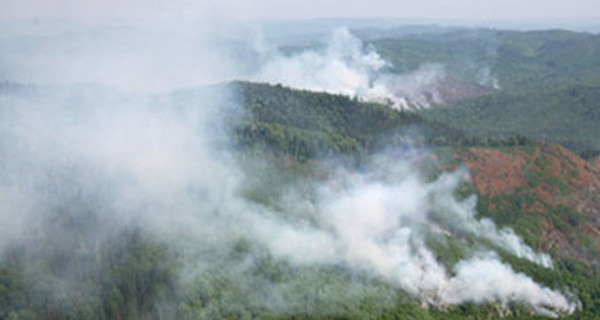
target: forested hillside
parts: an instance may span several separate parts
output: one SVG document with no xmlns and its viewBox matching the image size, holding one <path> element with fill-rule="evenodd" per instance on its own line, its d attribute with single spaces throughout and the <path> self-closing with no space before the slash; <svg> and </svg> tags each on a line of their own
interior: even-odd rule
<svg viewBox="0 0 600 320">
<path fill-rule="evenodd" d="M 153 94 L 132 93 L 100 85 L 38 85 L 0 82 L 0 209 L 11 218 L 0 230 L 0 319 L 408 319 L 415 320 L 492 319 L 598 319 L 600 315 L 600 121 L 600 41 L 597 35 L 561 31 L 525 32 L 433 27 L 356 33 L 390 63 L 382 71 L 395 75 L 416 70 L 424 63 L 440 64 L 455 83 L 468 84 L 475 94 L 456 93 L 453 103 L 417 112 L 395 109 L 355 97 L 294 89 L 285 86 L 241 81 Z"/>
<path fill-rule="evenodd" d="M 598 86 L 600 82 L 600 36 L 591 34 L 559 30 L 521 32 L 485 29 L 442 29 L 437 32 L 429 32 L 416 28 L 412 32 L 396 35 L 391 34 L 369 41 L 386 60 L 390 61 L 394 68 L 402 72 L 413 70 L 423 63 L 436 63 L 445 66 L 450 73 L 468 80 L 511 92 L 525 90 L 554 90 L 576 85 L 587 85 Z"/>
<path fill-rule="evenodd" d="M 598 188 L 600 169 L 559 147 L 547 146 L 519 137 L 501 140 L 485 139 L 467 139 L 458 131 L 426 121 L 417 114 L 393 110 L 381 105 L 362 103 L 345 97 L 250 83 L 232 83 L 231 92 L 241 103 L 242 111 L 226 118 L 237 155 L 252 175 L 243 192 L 248 201 L 267 206 L 289 219 L 298 219 L 297 213 L 288 212 L 278 198 L 284 197 L 288 188 L 307 188 L 313 179 L 322 180 L 334 174 L 330 159 L 349 157 L 356 161 L 345 162 L 345 166 L 359 170 L 371 162 L 370 157 L 384 150 L 394 150 L 399 158 L 411 150 L 433 147 L 431 155 L 419 158 L 418 166 L 427 179 L 434 180 L 445 171 L 465 163 L 473 175 L 473 184 L 461 185 L 457 197 L 478 194 L 479 215 L 492 217 L 499 225 L 514 228 L 532 248 L 551 253 L 555 263 L 553 270 L 543 267 L 452 227 L 440 234 L 433 233 L 426 239 L 439 261 L 450 268 L 480 245 L 498 251 L 503 261 L 541 284 L 556 289 L 567 289 L 582 305 L 569 319 L 595 319 L 600 307 L 597 224 L 599 211 L 593 188 Z M 0 282 L 0 316 L 10 319 L 127 319 L 169 318 L 192 319 L 215 318 L 248 319 L 363 319 L 367 318 L 432 319 L 498 318 L 535 319 L 542 317 L 519 303 L 469 303 L 457 306 L 423 307 L 420 299 L 369 273 L 356 274 L 346 266 L 302 267 L 277 258 L 250 239 L 241 238 L 220 248 L 219 260 L 228 263 L 206 266 L 204 271 L 193 276 L 182 274 L 194 261 L 142 229 L 125 229 L 107 238 L 94 232 L 103 220 L 94 193 L 75 193 L 48 211 L 48 219 L 40 222 L 42 233 L 24 243 L 17 243 L 3 252 Z M 264 303 L 273 298 L 269 288 L 280 290 L 279 307 Z M 266 170 L 255 165 L 257 157 L 269 160 L 271 168 Z M 63 234 L 58 240 L 50 236 L 54 232 Z M 241 267 L 247 259 L 254 261 L 251 265 Z M 79 283 L 81 287 L 71 287 L 71 283 Z"/>
<path fill-rule="evenodd" d="M 600 82 L 600 35 L 559 30 L 521 32 L 484 29 L 433 29 L 437 31 L 416 28 L 409 32 L 385 33 L 377 37 L 367 34 L 363 35 L 395 69 L 404 72 L 417 69 L 422 63 L 436 63 L 445 67 L 447 73 L 486 86 L 490 89 L 485 96 L 467 98 L 435 108 L 420 111 L 420 115 L 426 119 L 462 131 L 469 137 L 488 137 L 499 138 L 517 135 L 560 144 L 576 151 L 587 158 L 593 158 L 599 151 L 600 133 L 596 124 L 600 108 L 598 90 Z"/>
<path fill-rule="evenodd" d="M 480 136 L 473 134 L 467 137 L 457 130 L 438 125 L 430 111 L 414 114 L 407 112 L 381 109 L 378 105 L 358 103 L 348 98 L 331 96 L 325 101 L 326 94 L 293 91 L 285 88 L 250 84 L 236 84 L 252 120 L 267 123 L 277 123 L 278 135 L 273 135 L 267 130 L 249 140 L 247 131 L 237 131 L 238 138 L 245 143 L 264 143 L 281 156 L 294 158 L 301 161 L 308 157 L 292 149 L 281 148 L 283 138 L 291 135 L 304 125 L 303 118 L 306 114 L 317 114 L 323 106 L 348 104 L 344 110 L 349 113 L 356 108 L 364 108 L 358 113 L 364 116 L 355 118 L 342 112 L 322 118 L 314 124 L 315 132 L 337 132 L 346 137 L 358 137 L 360 150 L 368 154 L 378 150 L 368 148 L 375 141 L 385 141 L 388 148 L 394 148 L 393 139 L 389 139 L 391 133 L 405 138 L 409 135 L 423 146 L 433 147 L 438 170 L 426 165 L 429 160 L 422 160 L 429 173 L 452 169 L 464 163 L 473 175 L 472 185 L 464 185 L 461 193 L 475 192 L 479 197 L 477 207 L 480 214 L 494 219 L 499 225 L 513 228 L 536 249 L 551 253 L 557 264 L 554 271 L 544 270 L 528 262 L 507 256 L 502 257 L 517 269 L 549 285 L 570 287 L 577 296 L 582 297 L 583 311 L 575 317 L 596 316 L 599 306 L 599 283 L 588 280 L 597 278 L 600 271 L 598 263 L 600 203 L 597 196 L 600 180 L 600 168 L 559 146 L 547 145 L 519 136 L 510 137 L 508 133 L 487 138 L 482 124 Z M 439 314 L 434 310 L 417 317 L 451 319 L 484 314 L 493 318 L 499 315 L 485 307 L 471 307 Z M 437 253 L 442 261 L 457 261 L 461 255 L 460 244 L 451 241 Z M 329 150 L 328 155 L 341 155 L 354 149 L 333 148 L 329 145 L 319 145 L 308 158 L 323 154 L 323 150 Z M 366 120 L 382 124 L 368 131 L 345 131 Z M 286 112 L 297 112 L 280 106 L 297 103 L 300 98 L 303 113 L 286 118 Z M 335 130 L 336 117 L 343 117 L 348 127 Z M 275 109 L 278 118 L 271 118 L 264 112 Z M 370 119 L 376 110 L 388 116 Z M 395 147 L 405 147 L 406 140 L 397 139 Z M 595 128 L 587 127 L 580 130 L 589 134 Z M 260 98 L 266 92 L 265 97 L 278 97 L 272 100 Z M 446 108 L 434 112 L 452 111 Z M 406 314 L 399 313 L 399 318 L 405 318 Z M 284 122 L 276 119 L 291 119 Z M 323 100 L 330 104 L 321 104 Z M 519 319 L 528 317 L 521 315 Z"/>
<path fill-rule="evenodd" d="M 241 120 L 232 119 L 235 136 L 241 146 L 269 146 L 273 152 L 290 155 L 299 160 L 336 155 L 352 155 L 358 158 L 389 148 L 394 148 L 408 141 L 423 146 L 514 145 L 520 145 L 528 143 L 527 139 L 517 135 L 512 136 L 506 135 L 496 138 L 490 138 L 466 135 L 460 130 L 454 129 L 449 125 L 430 120 L 414 112 L 393 110 L 384 105 L 372 103 L 362 103 L 346 96 L 294 90 L 285 87 L 241 82 L 231 84 L 233 95 L 240 99 L 246 114 Z"/>
<path fill-rule="evenodd" d="M 502 92 L 433 110 L 428 110 L 421 113 L 424 118 L 464 131 L 468 136 L 475 136 L 502 137 L 520 135 L 532 138 L 561 144 L 590 157 L 595 156 L 600 148 L 600 128 L 597 123 L 600 118 L 600 87 L 576 86 L 568 88 L 551 90 L 533 90 L 523 93 Z"/>
<path fill-rule="evenodd" d="M 295 149 L 280 148 L 289 144 L 276 141 L 306 126 L 305 117 L 308 113 L 317 119 L 313 132 L 341 133 L 358 141 L 359 150 L 368 154 L 379 151 L 369 147 L 383 140 L 388 148 L 394 148 L 394 140 L 389 136 L 410 137 L 424 146 L 432 147 L 437 169 L 425 164 L 430 160 L 422 160 L 427 172 L 439 172 L 465 165 L 473 175 L 472 184 L 463 186 L 460 192 L 467 194 L 474 192 L 479 196 L 477 207 L 480 215 L 490 217 L 500 225 L 514 228 L 533 248 L 551 253 L 557 264 L 556 269 L 548 271 L 523 260 L 504 255 L 504 259 L 517 269 L 548 285 L 569 287 L 582 303 L 582 313 L 575 313 L 574 318 L 595 317 L 600 307 L 600 283 L 588 280 L 598 278 L 600 270 L 598 262 L 600 243 L 600 203 L 597 196 L 600 191 L 600 168 L 561 147 L 537 142 L 511 133 L 517 132 L 532 136 L 528 131 L 509 130 L 503 135 L 486 135 L 485 123 L 480 126 L 481 136 L 473 130 L 464 135 L 459 131 L 439 124 L 434 112 L 452 112 L 451 108 L 417 113 L 381 109 L 379 105 L 358 103 L 348 98 L 331 96 L 325 94 L 294 91 L 286 88 L 244 83 L 238 83 L 236 88 L 251 119 L 259 123 L 277 123 L 278 135 L 272 135 L 266 130 L 248 140 L 248 131 L 237 131 L 238 139 L 244 143 L 256 143 L 260 140 L 281 156 L 295 158 L 302 161 L 307 155 L 299 156 Z M 461 319 L 469 316 L 494 318 L 501 315 L 485 307 L 470 306 L 441 313 L 433 310 L 414 318 L 450 319 L 455 316 Z M 461 244 L 449 240 L 448 247 L 440 247 L 439 260 L 450 262 L 460 260 Z M 354 149 L 333 148 L 329 145 L 321 145 L 308 158 L 323 154 L 323 150 L 329 150 L 328 155 L 341 155 Z M 576 96 L 595 92 L 588 88 L 579 88 L 569 92 Z M 298 111 L 281 107 L 298 104 L 303 112 L 294 116 L 285 116 Z M 361 124 L 366 122 L 379 123 L 367 131 L 360 131 Z M 593 134 L 595 128 L 590 125 L 579 129 L 586 134 Z M 517 310 L 508 313 L 519 319 L 528 318 Z M 339 123 L 348 124 L 341 129 L 336 128 L 336 117 L 344 118 Z M 397 138 L 395 147 L 405 147 L 406 140 Z M 413 319 L 405 313 L 391 313 L 402 319 Z M 322 108 L 341 111 L 323 116 Z M 584 122 L 590 114 L 573 121 Z M 276 110 L 277 116 L 269 115 L 267 110 Z M 460 123 L 459 119 L 454 119 L 445 123 Z M 571 110 L 561 116 L 564 121 Z M 549 108 L 561 110 L 558 104 Z M 354 109 L 361 117 L 353 117 Z M 487 130 L 494 128 L 490 120 Z M 499 114 L 508 114 L 500 109 Z M 583 99 L 577 101 L 596 101 Z"/>
</svg>

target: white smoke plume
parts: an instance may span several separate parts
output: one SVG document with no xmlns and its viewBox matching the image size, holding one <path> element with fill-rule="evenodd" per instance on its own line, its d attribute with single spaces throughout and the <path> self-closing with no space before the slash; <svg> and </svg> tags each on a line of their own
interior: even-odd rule
<svg viewBox="0 0 600 320">
<path fill-rule="evenodd" d="M 438 64 L 424 64 L 414 71 L 404 74 L 397 74 L 386 71 L 386 67 L 391 66 L 372 47 L 364 45 L 361 40 L 355 37 L 345 27 L 334 30 L 325 48 L 319 49 L 308 49 L 299 53 L 294 53 L 287 55 L 276 52 L 271 54 L 268 60 L 251 80 L 285 85 L 290 87 L 314 91 L 319 91 L 356 97 L 364 101 L 378 102 L 387 104 L 396 109 L 404 109 L 427 108 L 434 104 L 444 103 L 452 99 L 445 96 L 442 86 L 448 78 L 443 66 Z"/>
<path fill-rule="evenodd" d="M 547 267 L 551 266 L 550 256 L 536 253 L 508 228 L 498 231 L 490 219 L 476 219 L 472 198 L 462 202 L 457 201 L 452 194 L 463 173 L 459 172 L 444 175 L 432 183 L 425 183 L 414 173 L 409 164 L 396 159 L 396 167 L 391 171 L 401 173 L 390 180 L 390 172 L 383 178 L 377 175 L 345 174 L 337 177 L 321 190 L 314 214 L 317 218 L 316 227 L 312 228 L 283 225 L 257 228 L 259 233 L 268 234 L 266 244 L 275 255 L 297 263 L 310 265 L 339 264 L 347 265 L 353 269 L 373 272 L 432 304 L 440 306 L 468 303 L 519 303 L 528 305 L 538 312 L 554 316 L 573 312 L 576 306 L 560 293 L 537 284 L 530 278 L 523 274 L 516 273 L 496 256 L 485 251 L 477 253 L 472 258 L 461 261 L 454 267 L 454 276 L 436 258 L 436 253 L 427 247 L 425 237 L 428 232 L 451 234 L 447 231 L 468 233 L 480 239 L 486 239 L 516 255 Z"/>
<path fill-rule="evenodd" d="M 474 235 L 481 238 L 486 239 L 517 256 L 528 260 L 547 268 L 552 268 L 553 266 L 550 256 L 542 253 L 537 253 L 523 242 L 523 239 L 516 235 L 512 229 L 508 228 L 498 229 L 492 220 L 486 218 L 476 219 L 476 197 L 472 196 L 462 202 L 457 201 L 450 191 L 456 189 L 461 181 L 461 175 L 456 174 L 454 175 L 444 175 L 439 179 L 437 184 L 431 185 L 433 197 L 430 201 L 436 212 L 442 212 L 442 214 L 437 216 L 447 223 L 451 223 L 452 230 Z M 443 212 L 452 212 L 450 215 L 444 216 Z"/>
<path fill-rule="evenodd" d="M 500 263 L 497 259 L 483 258 L 475 258 L 459 262 L 455 268 L 456 275 L 451 278 L 442 292 L 442 300 L 449 304 L 458 304 L 466 302 L 480 303 L 499 302 L 504 306 L 510 303 L 526 301 L 539 313 L 552 316 L 556 316 L 555 312 L 546 308 L 551 307 L 568 314 L 575 310 L 576 304 L 569 302 L 561 293 L 538 285 L 530 278 L 523 274 L 514 272 L 508 265 Z"/>
<path fill-rule="evenodd" d="M 291 56 L 278 55 L 268 61 L 253 79 L 260 81 L 279 83 L 296 88 L 353 96 L 363 96 L 367 94 L 371 86 L 372 77 L 387 64 L 379 55 L 371 49 L 364 50 L 362 42 L 350 34 L 347 29 L 336 29 L 332 35 L 327 47 L 323 51 L 310 50 Z"/>
<path fill-rule="evenodd" d="M 482 67 L 477 74 L 477 81 L 480 85 L 487 86 L 491 87 L 496 90 L 500 90 L 501 88 L 498 78 L 493 75 L 490 67 Z"/>
<path fill-rule="evenodd" d="M 230 114 L 236 101 L 228 100 L 227 90 L 178 91 L 171 94 L 146 94 L 165 90 L 163 79 L 146 83 L 147 73 L 139 74 L 137 68 L 122 68 L 122 60 L 104 60 L 103 70 L 109 77 L 99 82 L 117 87 L 72 84 L 96 80 L 96 69 L 86 76 L 87 63 L 75 74 L 33 74 L 25 58 L 4 74 L 23 74 L 44 82 L 56 75 L 56 85 L 7 88 L 0 96 L 0 221 L 2 250 L 13 243 L 34 246 L 48 241 L 73 242 L 78 251 L 90 250 L 84 241 L 67 237 L 79 225 L 85 228 L 79 236 L 91 238 L 90 245 L 112 238 L 118 230 L 134 226 L 152 234 L 177 251 L 184 265 L 184 279 L 207 276 L 205 270 L 226 268 L 245 270 L 260 264 L 251 257 L 238 261 L 229 257 L 230 247 L 243 238 L 255 247 L 265 247 L 274 258 L 288 262 L 295 268 L 343 267 L 353 273 L 367 273 L 409 293 L 430 304 L 442 307 L 467 303 L 518 303 L 550 315 L 569 314 L 576 306 L 558 291 L 544 287 L 525 275 L 517 273 L 493 255 L 477 252 L 454 266 L 453 272 L 439 262 L 435 252 L 426 245 L 426 234 L 434 233 L 463 235 L 487 240 L 511 253 L 547 267 L 552 266 L 548 256 L 535 252 L 509 229 L 498 230 L 492 221 L 476 218 L 473 198 L 459 202 L 452 195 L 463 172 L 445 175 L 433 182 L 423 182 L 408 159 L 393 159 L 394 165 L 377 165 L 366 173 L 341 171 L 324 182 L 315 182 L 312 196 L 294 191 L 269 206 L 241 195 L 245 180 L 261 172 L 245 172 L 230 151 L 226 133 L 222 127 L 222 116 Z M 291 64 L 284 58 L 276 59 L 264 69 L 265 78 L 269 70 L 309 86 L 298 73 L 312 69 L 311 79 L 337 93 L 368 95 L 375 88 L 369 74 L 383 67 L 384 63 L 374 52 L 362 52 L 362 45 L 345 31 L 339 31 L 338 43 L 328 47 L 325 61 L 316 53 L 304 53 Z M 189 86 L 192 75 L 200 71 L 208 80 L 216 64 L 204 69 L 194 65 L 189 74 L 181 70 L 180 86 Z M 70 215 L 75 227 L 54 226 L 49 212 L 55 210 Z M 52 55 L 41 65 L 67 65 L 69 59 L 61 55 Z M 127 51 L 127 42 L 116 48 L 91 45 L 110 53 Z M 151 54 L 143 64 L 160 64 L 164 59 Z M 186 51 L 185 42 L 177 42 L 171 51 Z M 150 75 L 150 80 L 163 77 L 160 68 Z M 276 282 L 259 287 L 279 289 Z M 133 88 L 117 78 L 132 80 Z M 153 38 L 151 47 L 161 42 Z M 142 53 L 135 48 L 133 57 Z M 131 89 L 144 94 L 130 94 Z M 214 50 L 209 45 L 202 50 Z"/>
</svg>

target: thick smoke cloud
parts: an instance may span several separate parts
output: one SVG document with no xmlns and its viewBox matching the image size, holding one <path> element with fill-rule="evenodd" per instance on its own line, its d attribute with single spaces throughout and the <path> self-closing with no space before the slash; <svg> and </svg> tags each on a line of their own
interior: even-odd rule
<svg viewBox="0 0 600 320">
<path fill-rule="evenodd" d="M 523 303 L 540 312 L 556 315 L 553 310 L 569 314 L 576 307 L 560 293 L 537 284 L 524 274 L 515 273 L 509 266 L 501 262 L 497 256 L 486 251 L 474 252 L 472 258 L 461 261 L 455 266 L 453 276 L 436 258 L 437 254 L 426 245 L 426 236 L 431 233 L 441 235 L 467 235 L 490 241 L 511 253 L 547 267 L 551 267 L 550 256 L 536 253 L 509 229 L 498 230 L 491 220 L 475 218 L 474 197 L 459 202 L 452 194 L 464 173 L 460 172 L 444 175 L 432 183 L 423 182 L 408 162 L 397 159 L 392 168 L 377 168 L 375 173 L 365 175 L 344 173 L 336 177 L 320 190 L 314 214 L 317 218 L 316 227 L 307 229 L 283 224 L 275 237 L 269 237 L 266 243 L 274 254 L 300 264 L 339 264 L 346 265 L 355 270 L 366 270 L 382 277 L 430 303 L 441 306 L 468 303 L 500 302 L 503 306 L 512 303 Z"/>
<path fill-rule="evenodd" d="M 206 271 L 227 266 L 237 271 L 260 266 L 259 259 L 251 257 L 242 260 L 230 258 L 230 249 L 245 240 L 250 248 L 265 248 L 270 256 L 287 262 L 295 268 L 343 267 L 353 273 L 367 273 L 430 304 L 442 307 L 467 303 L 518 303 L 551 315 L 571 313 L 575 306 L 559 292 L 535 283 L 530 277 L 515 272 L 487 249 L 473 252 L 450 271 L 427 245 L 427 235 L 469 237 L 486 240 L 508 252 L 546 267 L 551 267 L 549 256 L 532 251 L 511 229 L 498 229 L 491 220 L 476 218 L 473 197 L 461 202 L 452 195 L 465 173 L 461 171 L 444 175 L 432 182 L 424 182 L 408 157 L 376 162 L 361 173 L 340 169 L 325 181 L 313 181 L 308 195 L 294 188 L 268 206 L 243 196 L 245 181 L 262 172 L 246 172 L 230 150 L 223 119 L 237 109 L 226 89 L 204 89 L 155 94 L 147 93 L 166 90 L 164 86 L 137 80 L 147 77 L 108 58 L 104 65 L 112 86 L 71 84 L 96 80 L 86 77 L 87 63 L 78 75 L 44 74 L 41 83 L 56 77 L 57 85 L 35 86 L 4 85 L 1 96 L 0 221 L 2 250 L 16 244 L 34 247 L 46 242 L 83 251 L 115 237 L 119 230 L 136 227 L 155 236 L 178 253 L 183 263 L 182 281 L 206 276 Z M 296 73 L 312 69 L 311 79 L 337 93 L 359 94 L 367 98 L 377 87 L 369 75 L 386 65 L 374 52 L 362 52 L 362 45 L 345 31 L 338 31 L 336 43 L 328 48 L 325 61 L 316 53 L 304 53 L 291 62 L 281 57 L 264 67 L 261 78 L 273 72 L 291 77 L 290 84 L 304 88 L 312 83 Z M 29 73 L 28 61 L 24 59 L 10 69 L 9 76 Z M 138 94 L 126 93 L 133 88 L 112 78 L 119 75 L 132 80 Z M 210 79 L 212 66 L 205 70 L 191 69 L 182 81 L 200 72 Z M 160 45 L 161 50 L 186 52 L 185 42 L 178 42 L 168 49 Z M 269 292 L 285 291 L 276 282 L 259 286 Z M 111 45 L 103 48 L 108 54 L 128 49 Z M 160 68 L 151 73 L 152 80 L 164 77 Z M 65 224 L 56 224 L 56 214 L 67 217 Z M 151 54 L 147 58 L 150 64 L 163 62 Z M 69 63 L 51 55 L 61 66 Z M 215 50 L 210 45 L 201 50 Z"/>
<path fill-rule="evenodd" d="M 332 35 L 327 47 L 320 51 L 309 50 L 292 56 L 279 55 L 269 60 L 254 79 L 261 81 L 278 82 L 291 87 L 317 91 L 322 91 L 336 94 L 355 95 L 366 95 L 370 89 L 372 76 L 386 65 L 385 61 L 373 50 L 363 50 L 363 45 L 361 41 L 353 36 L 345 29 L 338 29 Z"/>
<path fill-rule="evenodd" d="M 426 108 L 434 104 L 444 103 L 447 99 L 442 88 L 448 80 L 444 67 L 438 64 L 425 64 L 411 72 L 403 74 L 396 74 L 386 71 L 390 66 L 372 47 L 366 46 L 346 29 L 340 28 L 333 32 L 325 48 L 317 49 L 308 49 L 298 53 L 282 54 L 275 51 L 255 76 L 251 77 L 252 80 L 274 83 L 279 83 L 291 87 L 314 91 L 319 91 L 356 97 L 362 100 L 384 103 L 398 109 Z M 484 84 L 491 76 L 488 68 L 487 73 L 482 73 L 480 82 Z"/>
<path fill-rule="evenodd" d="M 533 249 L 525 244 L 522 238 L 516 235 L 512 229 L 508 228 L 498 229 L 492 220 L 486 218 L 476 219 L 476 197 L 472 196 L 462 202 L 458 202 L 449 190 L 455 190 L 458 186 L 461 180 L 459 175 L 445 175 L 439 179 L 437 184 L 431 185 L 430 190 L 434 195 L 430 202 L 436 211 L 445 212 L 452 212 L 451 216 L 437 216 L 443 220 L 452 224 L 451 228 L 455 231 L 472 235 L 488 240 L 515 255 L 533 262 L 547 268 L 552 268 L 553 266 L 550 256 L 546 254 L 535 253 Z"/>
</svg>

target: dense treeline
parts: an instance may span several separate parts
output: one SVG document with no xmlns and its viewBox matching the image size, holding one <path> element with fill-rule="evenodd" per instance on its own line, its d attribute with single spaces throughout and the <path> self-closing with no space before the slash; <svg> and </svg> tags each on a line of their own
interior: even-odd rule
<svg viewBox="0 0 600 320">
<path fill-rule="evenodd" d="M 376 139 L 384 133 L 390 133 L 394 130 L 404 129 L 421 124 L 422 120 L 412 113 L 398 112 L 382 105 L 363 103 L 345 96 L 294 90 L 278 86 L 237 82 L 233 84 L 242 106 L 249 115 L 249 121 L 238 124 L 236 129 L 236 138 L 248 145 L 263 142 L 269 147 L 304 158 L 325 154 L 345 152 L 354 153 L 375 148 Z M 297 149 L 304 152 L 293 152 Z"/>
<path fill-rule="evenodd" d="M 383 149 L 401 146 L 409 139 L 411 144 L 432 146 L 505 146 L 524 145 L 532 142 L 522 136 L 485 137 L 469 136 L 436 119 L 430 120 L 413 112 L 395 110 L 383 105 L 372 103 L 365 103 L 345 96 L 314 92 L 293 90 L 279 86 L 241 82 L 235 82 L 232 87 L 246 113 L 243 119 L 231 120 L 235 139 L 239 146 L 252 148 L 265 147 L 277 154 L 287 154 L 300 161 L 315 157 L 337 155 L 350 155 L 359 159 L 364 156 Z"/>
</svg>

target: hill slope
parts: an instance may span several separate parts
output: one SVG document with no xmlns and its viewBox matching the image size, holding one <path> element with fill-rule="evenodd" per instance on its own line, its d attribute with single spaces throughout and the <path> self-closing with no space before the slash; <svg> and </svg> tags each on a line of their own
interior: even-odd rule
<svg viewBox="0 0 600 320">
<path fill-rule="evenodd" d="M 497 137 L 519 135 L 559 143 L 578 151 L 583 152 L 587 150 L 600 150 L 600 128 L 597 124 L 600 119 L 600 87 L 577 86 L 565 89 L 546 91 L 533 91 L 525 93 L 500 93 L 483 97 L 442 108 L 422 111 L 420 115 L 429 120 L 450 126 L 463 131 L 468 135 Z"/>
<path fill-rule="evenodd" d="M 110 230 L 108 239 L 95 232 L 106 209 L 95 191 L 114 184 L 99 183 L 98 189 L 81 188 L 72 165 L 53 171 L 49 178 L 65 176 L 66 196 L 39 210 L 45 211 L 31 241 L 12 245 L 2 252 L 0 267 L 0 317 L 28 319 L 141 319 L 151 318 L 205 319 L 363 319 L 367 318 L 426 319 L 499 319 L 509 315 L 517 319 L 541 319 L 544 311 L 574 319 L 595 319 L 600 311 L 600 271 L 597 264 L 598 169 L 563 148 L 516 139 L 499 141 L 467 139 L 459 132 L 426 120 L 416 114 L 397 111 L 375 104 L 363 104 L 349 98 L 256 84 L 234 83 L 231 93 L 241 102 L 242 112 L 224 115 L 234 143 L 234 155 L 241 164 L 239 170 L 250 177 L 232 193 L 236 201 L 221 194 L 211 199 L 209 191 L 226 181 L 209 181 L 209 188 L 185 188 L 181 193 L 192 194 L 193 216 L 223 218 L 226 223 L 210 229 L 205 238 L 184 247 L 195 254 L 188 256 L 146 229 Z M 456 303 L 429 285 L 429 277 L 403 277 L 393 282 L 394 275 L 373 270 L 421 270 L 423 275 L 439 275 L 445 287 L 461 289 L 456 294 L 473 292 L 465 276 L 461 268 L 480 261 L 493 261 L 484 267 L 500 267 L 501 276 L 480 287 L 504 287 L 505 276 L 523 280 L 525 292 L 540 292 L 546 298 L 526 304 L 527 296 L 510 294 L 484 301 L 470 295 Z M 555 263 L 551 269 L 493 239 L 520 239 L 508 229 L 499 229 L 479 218 L 488 216 L 501 227 L 511 227 L 525 240 L 516 247 L 549 250 Z M 568 289 L 582 305 L 569 316 L 569 307 L 553 312 L 551 299 Z M 253 237 L 254 223 L 243 223 L 246 212 L 258 209 L 265 212 L 257 225 L 265 228 L 261 236 L 280 240 L 264 243 Z M 463 172 L 446 174 L 438 168 L 464 164 L 469 168 L 474 182 L 455 185 Z M 178 92 L 169 97 L 190 106 L 207 97 L 190 92 Z M 328 242 L 329 236 L 348 242 L 311 264 Z M 231 229 L 240 230 L 240 236 L 214 246 L 213 239 Z M 231 216 L 220 208 L 231 201 L 235 210 Z M 472 208 L 472 194 L 479 194 L 478 213 Z M 397 259 L 388 259 L 388 251 L 378 251 L 383 243 Z M 473 232 L 470 227 L 485 227 L 488 234 Z M 406 260 L 401 249 L 408 236 L 406 256 L 416 258 Z M 359 161 L 335 162 L 346 157 L 357 157 Z M 31 88 L 19 91 L 26 100 Z M 167 203 L 168 214 L 174 214 L 171 201 Z M 406 284 L 416 283 L 417 289 L 412 291 Z M 152 102 L 169 101 L 160 96 Z M 356 251 L 364 243 L 371 247 Z"/>
<path fill-rule="evenodd" d="M 472 82 L 510 91 L 518 91 L 532 89 L 552 89 L 578 85 L 600 86 L 600 36 L 596 35 L 559 30 L 521 32 L 484 29 L 468 29 L 458 30 L 448 29 L 447 32 L 430 33 L 414 31 L 410 33 L 369 41 L 384 58 L 392 63 L 396 71 L 403 72 L 413 70 L 423 63 L 436 63 L 444 65 L 450 73 Z"/>
<path fill-rule="evenodd" d="M 544 144 L 527 148 L 504 148 L 498 149 L 470 148 L 457 154 L 458 159 L 464 162 L 472 174 L 474 186 L 480 196 L 479 212 L 492 217 L 498 223 L 514 227 L 540 250 L 553 252 L 556 257 L 573 258 L 596 265 L 600 264 L 600 182 L 600 167 L 584 160 L 561 146 Z"/>
</svg>

